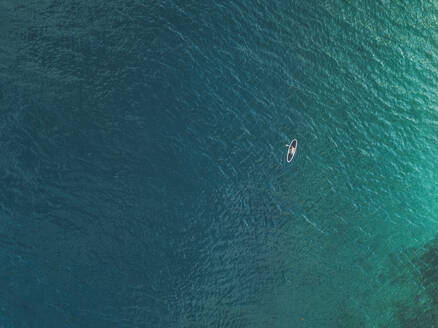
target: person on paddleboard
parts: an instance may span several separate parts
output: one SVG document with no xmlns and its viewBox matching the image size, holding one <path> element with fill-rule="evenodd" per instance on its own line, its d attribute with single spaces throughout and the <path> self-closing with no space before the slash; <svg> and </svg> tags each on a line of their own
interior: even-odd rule
<svg viewBox="0 0 438 328">
<path fill-rule="evenodd" d="M 293 139 L 290 145 L 285 145 L 289 147 L 287 154 L 287 162 L 293 161 L 291 160 L 293 159 L 297 146 L 297 140 L 295 139 Z"/>
</svg>

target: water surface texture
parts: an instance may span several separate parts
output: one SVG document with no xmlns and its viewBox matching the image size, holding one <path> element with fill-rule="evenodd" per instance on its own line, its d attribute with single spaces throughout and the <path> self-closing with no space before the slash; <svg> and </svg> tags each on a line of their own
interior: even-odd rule
<svg viewBox="0 0 438 328">
<path fill-rule="evenodd" d="M 436 2 L 364 1 L 219 1 L 65 0 L 21 1 L 2 0 L 0 10 L 0 327 L 16 328 L 27 327 L 294 327 L 301 328 L 336 327 L 435 327 L 438 317 L 438 7 Z M 286 144 L 297 137 L 298 149 L 292 163 L 286 163 Z"/>
</svg>

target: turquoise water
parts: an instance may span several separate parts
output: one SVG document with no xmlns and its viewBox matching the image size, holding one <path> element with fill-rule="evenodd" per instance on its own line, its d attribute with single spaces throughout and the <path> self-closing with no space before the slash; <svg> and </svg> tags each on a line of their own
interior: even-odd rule
<svg viewBox="0 0 438 328">
<path fill-rule="evenodd" d="M 0 327 L 434 327 L 438 321 L 438 196 L 438 24 L 438 6 L 432 2 L 403 3 L 392 1 L 241 1 L 226 3 L 183 1 L 78 1 L 0 2 L 0 142 L 1 155 L 0 223 Z M 286 144 L 297 137 L 299 147 L 292 163 L 286 163 Z"/>
</svg>

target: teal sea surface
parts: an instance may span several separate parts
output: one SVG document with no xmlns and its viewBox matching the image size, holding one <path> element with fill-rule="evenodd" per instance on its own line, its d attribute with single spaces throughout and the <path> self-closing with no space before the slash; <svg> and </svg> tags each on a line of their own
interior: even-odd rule
<svg viewBox="0 0 438 328">
<path fill-rule="evenodd" d="M 55 0 L 25 1 L 2 0 L 0 10 L 0 327 L 138 327 L 307 328 L 438 327 L 438 2 L 429 1 L 316 1 L 312 0 L 232 1 Z M 295 137 L 299 143 L 293 162 L 286 163 L 287 144 Z"/>
</svg>

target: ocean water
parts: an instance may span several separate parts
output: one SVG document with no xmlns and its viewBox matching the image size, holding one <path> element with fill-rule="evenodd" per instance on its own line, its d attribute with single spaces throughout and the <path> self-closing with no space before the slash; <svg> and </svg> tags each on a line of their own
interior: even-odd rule
<svg viewBox="0 0 438 328">
<path fill-rule="evenodd" d="M 1 0 L 0 13 L 0 328 L 38 327 L 308 327 L 437 327 L 438 321 L 438 4 L 431 1 L 247 1 L 216 2 L 212 1 L 66 0 L 19 1 Z M 298 138 L 298 150 L 292 163 L 286 163 L 286 146 L 292 138 Z"/>
</svg>

